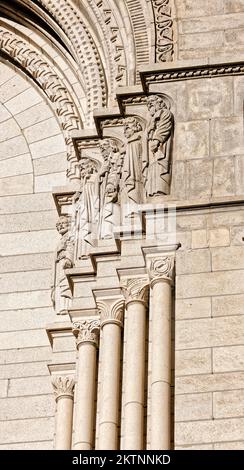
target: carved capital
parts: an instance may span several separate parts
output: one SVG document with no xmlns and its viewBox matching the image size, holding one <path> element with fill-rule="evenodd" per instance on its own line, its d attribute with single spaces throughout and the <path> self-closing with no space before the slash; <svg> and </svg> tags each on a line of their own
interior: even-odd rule
<svg viewBox="0 0 244 470">
<path fill-rule="evenodd" d="M 58 401 L 58 399 L 66 397 L 71 398 L 73 399 L 75 382 L 74 382 L 73 378 L 66 376 L 56 376 L 58 377 L 53 377 L 52 381 L 53 389 L 54 387 L 55 400 Z"/>
<path fill-rule="evenodd" d="M 124 284 L 123 282 L 122 289 L 125 299 L 126 305 L 127 305 L 131 302 L 141 302 L 145 304 L 147 304 L 148 298 L 148 280 L 144 278 L 133 278 L 131 279 L 127 279 Z"/>
<path fill-rule="evenodd" d="M 92 343 L 96 345 L 94 346 L 98 346 L 98 339 L 100 327 L 100 323 L 99 320 L 93 320 L 85 320 L 73 323 L 73 334 L 75 335 L 77 348 L 79 348 L 80 344 L 85 343 Z"/>
<path fill-rule="evenodd" d="M 100 313 L 101 325 L 102 328 L 105 324 L 112 323 L 119 325 L 121 327 L 123 326 L 124 306 L 124 300 L 120 299 L 115 301 L 110 299 L 106 300 L 97 300 L 97 306 L 99 310 Z"/>
<path fill-rule="evenodd" d="M 166 257 L 161 257 L 153 259 L 151 262 L 149 270 L 149 274 L 151 282 L 151 283 L 152 288 L 154 284 L 159 281 L 166 281 L 170 283 L 174 282 L 173 281 L 174 273 L 174 257 L 172 256 L 164 256 Z"/>
</svg>

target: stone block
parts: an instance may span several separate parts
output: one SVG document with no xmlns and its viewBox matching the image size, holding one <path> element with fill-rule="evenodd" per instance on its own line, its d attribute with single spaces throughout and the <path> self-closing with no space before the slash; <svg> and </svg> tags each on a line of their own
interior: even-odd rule
<svg viewBox="0 0 244 470">
<path fill-rule="evenodd" d="M 65 152 L 66 149 L 63 135 L 61 133 L 60 135 L 56 135 L 34 143 L 30 144 L 30 149 L 33 159 L 38 158 L 44 157 L 59 153 Z"/>
<path fill-rule="evenodd" d="M 244 269 L 244 252 L 243 247 L 235 246 L 230 246 L 232 247 L 216 248 L 212 250 L 212 267 L 213 271 L 221 270 Z"/>
<path fill-rule="evenodd" d="M 0 160 L 10 157 L 19 156 L 17 155 L 25 154 L 29 152 L 29 148 L 23 135 L 18 135 L 18 136 L 5 141 L 6 142 L 1 142 L 0 151 Z"/>
<path fill-rule="evenodd" d="M 197 420 L 212 419 L 212 393 L 198 393 L 200 394 L 184 395 L 177 395 L 175 398 L 175 421 L 177 422 Z"/>
<path fill-rule="evenodd" d="M 21 130 L 13 118 L 1 123 L 0 126 L 0 142 L 2 142 L 8 140 L 21 134 Z"/>
<path fill-rule="evenodd" d="M 6 273 L 1 275 L 0 282 L 0 288 L 1 294 L 12 292 L 27 292 L 31 293 L 31 291 L 42 290 L 42 289 L 47 290 L 51 287 L 51 270 L 42 270 L 40 271 L 33 271 L 17 273 Z"/>
<path fill-rule="evenodd" d="M 244 446 L 244 441 L 240 441 L 238 442 L 227 442 L 214 444 L 214 450 L 243 450 Z"/>
<path fill-rule="evenodd" d="M 45 290 L 39 291 L 34 291 L 30 294 L 26 292 L 3 294 L 0 297 L 0 311 L 13 310 L 34 308 L 45 307 L 51 307 L 51 295 L 50 290 L 44 291 Z"/>
<path fill-rule="evenodd" d="M 6 107 L 11 113 L 13 115 L 20 113 L 27 109 L 31 108 L 38 103 L 42 102 L 42 98 L 40 94 L 36 91 L 34 87 L 31 87 L 14 97 L 8 101 L 4 102 Z M 32 111 L 30 109 L 29 113 L 30 115 Z"/>
<path fill-rule="evenodd" d="M 244 370 L 244 346 L 241 345 L 237 346 L 227 346 L 213 349 L 213 370 L 218 373 L 221 372 L 236 371 L 240 371 Z"/>
<path fill-rule="evenodd" d="M 0 103 L 0 123 L 7 120 L 11 118 L 11 114 L 9 113 L 5 107 L 5 106 Z"/>
<path fill-rule="evenodd" d="M 54 261 L 54 257 L 53 252 L 49 252 L 51 253 L 46 253 L 26 255 L 8 256 L 4 257 L 1 261 L 0 268 L 0 273 L 16 272 L 36 270 L 41 270 L 52 269 Z"/>
<path fill-rule="evenodd" d="M 0 85 L 4 84 L 4 83 L 9 81 L 12 77 L 16 75 L 16 73 L 13 68 L 9 67 L 9 66 L 2 62 L 0 64 Z"/>
<path fill-rule="evenodd" d="M 4 311 L 0 311 L 0 317 L 1 331 L 3 332 L 21 330 L 28 330 L 44 328 L 48 322 L 49 324 L 52 313 L 51 308 L 39 308 L 37 309 L 29 309 Z M 26 336 L 33 334 L 26 331 Z"/>
<path fill-rule="evenodd" d="M 57 221 L 58 216 L 56 211 L 43 211 L 39 212 L 33 212 L 17 214 L 0 215 L 0 233 L 22 232 L 42 230 L 50 229 L 54 229 Z"/>
<path fill-rule="evenodd" d="M 180 299 L 176 301 L 176 305 L 175 312 L 176 320 L 180 320 L 198 318 L 211 317 L 211 297 L 201 297 L 203 298 Z"/>
<path fill-rule="evenodd" d="M 8 380 L 1 380 L 0 383 L 0 398 L 4 398 L 7 397 L 8 387 Z"/>
<path fill-rule="evenodd" d="M 225 30 L 243 27 L 244 19 L 244 13 L 223 15 L 214 15 L 206 17 L 199 18 L 186 20 L 182 21 L 181 26 L 181 31 L 183 34 L 186 33 L 207 32 L 219 30 Z"/>
<path fill-rule="evenodd" d="M 31 109 L 25 109 L 27 110 L 21 112 L 15 116 L 15 119 L 21 128 L 22 129 L 24 129 L 28 127 L 44 120 L 54 115 L 51 109 L 45 102 L 41 102 L 31 107 Z"/>
<path fill-rule="evenodd" d="M 227 117 L 225 118 L 212 120 L 211 139 L 211 154 L 213 157 L 220 156 L 230 156 L 242 154 L 244 150 L 243 131 L 243 119 L 238 117 Z"/>
<path fill-rule="evenodd" d="M 58 235 L 56 230 L 44 230 L 40 231 L 24 232 L 19 233 L 7 234 L 0 234 L 0 251 L 2 256 L 15 255 L 29 253 L 29 254 L 34 253 L 49 252 L 54 250 L 58 241 Z"/>
<path fill-rule="evenodd" d="M 235 418 L 233 419 L 226 419 L 202 421 L 186 422 L 182 423 L 178 423 L 176 427 L 175 440 L 176 445 L 185 445 L 193 443 L 213 443 L 217 441 L 222 441 L 241 440 L 244 432 L 244 418 Z"/>
<path fill-rule="evenodd" d="M 177 298 L 182 298 L 203 297 L 243 293 L 244 270 L 233 270 L 235 271 L 206 273 L 187 275 L 180 275 L 177 279 L 176 288 Z"/>
<path fill-rule="evenodd" d="M 218 373 L 208 374 L 194 375 L 182 377 L 177 377 L 175 381 L 175 390 L 176 394 L 200 393 L 207 392 L 212 392 L 230 390 L 240 389 L 244 389 L 244 371 L 242 372 L 238 372 Z"/>
<path fill-rule="evenodd" d="M 50 346 L 40 346 L 32 348 L 19 349 L 5 350 L 1 351 L 0 360 L 0 364 L 14 364 L 26 362 L 39 362 L 46 361 L 46 363 L 51 360 L 52 352 Z"/>
<path fill-rule="evenodd" d="M 202 249 L 200 250 L 190 250 L 182 252 L 178 251 L 176 254 L 176 275 L 191 273 L 189 274 L 204 272 L 211 272 L 211 266 L 210 251 Z"/>
<path fill-rule="evenodd" d="M 187 350 L 183 351 L 176 351 L 175 356 L 175 374 L 177 377 L 187 375 L 198 374 L 211 373 L 212 369 L 211 349 L 206 349 L 202 348 L 202 349 Z"/>
<path fill-rule="evenodd" d="M 227 13 L 237 13 L 242 12 L 244 11 L 244 7 L 243 0 L 224 0 L 224 12 Z"/>
<path fill-rule="evenodd" d="M 39 395 L 38 397 L 34 396 L 25 397 L 9 398 L 5 400 L 2 400 L 0 411 L 0 421 L 34 418 L 53 416 L 55 409 L 55 401 L 53 398 L 53 394 L 50 395 Z"/>
<path fill-rule="evenodd" d="M 237 42 L 239 45 L 243 45 L 244 43 L 244 29 L 242 28 L 238 28 L 240 29 L 237 29 L 225 31 L 225 44 L 230 47 L 234 47 Z"/>
<path fill-rule="evenodd" d="M 186 166 L 187 170 L 187 194 L 189 199 L 196 198 L 209 197 L 211 196 L 213 177 L 213 162 L 206 160 L 194 160 L 192 161 L 188 161 Z"/>
<path fill-rule="evenodd" d="M 64 171 L 62 172 L 49 174 L 35 177 L 35 191 L 38 192 L 46 192 L 50 191 L 51 192 L 54 187 L 59 186 L 65 186 L 66 182 L 66 172 Z"/>
<path fill-rule="evenodd" d="M 71 333 L 68 334 L 63 336 L 55 338 L 53 345 L 53 351 L 54 353 L 58 352 L 71 351 L 75 351 L 76 349 L 75 336 Z"/>
<path fill-rule="evenodd" d="M 175 161 L 173 164 L 171 190 L 173 198 L 178 199 L 185 199 L 186 197 L 186 165 L 184 161 Z"/>
<path fill-rule="evenodd" d="M 37 159 L 33 161 L 34 171 L 35 176 L 42 175 L 52 173 L 65 172 L 67 168 L 67 155 L 64 151 L 64 153 L 55 154 L 45 158 Z"/>
<path fill-rule="evenodd" d="M 244 240 L 244 225 L 241 225 L 241 226 L 234 227 L 236 226 L 231 227 L 231 232 L 230 230 L 231 236 L 231 245 L 239 245 L 243 246 Z"/>
<path fill-rule="evenodd" d="M 244 193 L 244 155 L 238 155 L 240 156 L 236 156 L 234 160 L 235 167 L 235 171 L 236 189 L 236 195 L 243 195 Z M 244 92 L 244 87 L 243 89 L 243 94 Z"/>
<path fill-rule="evenodd" d="M 15 332 L 17 331 L 0 332 L 0 350 L 12 349 L 29 347 L 48 346 L 49 342 L 46 333 L 44 329 L 39 329 L 41 330 L 35 329 L 37 330 L 25 331 L 26 330 Z"/>
<path fill-rule="evenodd" d="M 51 441 L 31 442 L 12 443 L 10 444 L 8 443 L 0 445 L 0 450 L 9 450 L 7 451 L 16 450 L 53 450 L 53 440 L 49 440 Z"/>
<path fill-rule="evenodd" d="M 194 230 L 192 233 L 192 249 L 205 248 L 209 246 L 209 244 L 207 234 L 207 230 Z"/>
<path fill-rule="evenodd" d="M 217 228 L 219 229 L 215 229 L 209 230 L 209 246 L 211 247 L 228 246 L 230 243 L 230 234 L 229 229 L 225 228 Z"/>
<path fill-rule="evenodd" d="M 54 417 L 44 417 L 46 418 L 25 419 L 6 421 L 1 423 L 0 432 L 0 442 L 3 444 L 26 442 L 34 442 L 40 440 L 40 441 L 51 440 L 53 439 L 54 431 Z"/>
<path fill-rule="evenodd" d="M 214 166 L 213 189 L 213 197 L 228 196 L 235 195 L 235 188 L 236 190 L 235 181 L 235 165 L 234 158 L 230 157 L 223 157 L 225 158 L 214 159 Z"/>
<path fill-rule="evenodd" d="M 210 48 L 214 43 L 216 47 L 220 47 L 224 45 L 224 39 L 225 39 L 223 31 L 216 31 L 214 32 L 206 32 L 198 33 L 200 32 L 195 33 L 180 35 L 179 42 L 179 46 L 180 50 L 197 49 L 205 49 Z"/>
<path fill-rule="evenodd" d="M 212 228 L 215 227 L 227 226 L 244 224 L 244 211 L 240 208 L 234 208 L 225 210 L 218 209 L 216 212 L 212 211 L 208 218 L 208 226 Z"/>
<path fill-rule="evenodd" d="M 23 194 L 28 194 L 33 192 L 33 175 L 31 174 L 27 174 L 25 175 L 15 176 L 11 177 L 7 177 L 0 180 L 0 196 Z"/>
<path fill-rule="evenodd" d="M 205 120 L 206 121 L 200 121 L 182 122 L 176 123 L 175 134 L 175 157 L 179 160 L 188 160 L 192 159 L 205 158 L 209 156 L 209 121 Z"/>
<path fill-rule="evenodd" d="M 60 129 L 55 117 L 52 117 L 40 122 L 25 129 L 24 132 L 25 137 L 28 143 L 34 143 L 32 142 L 42 141 L 42 140 L 56 135 L 60 133 Z"/>
<path fill-rule="evenodd" d="M 207 219 L 206 215 L 204 214 L 185 215 L 177 214 L 177 230 L 193 230 L 202 229 L 206 227 Z"/>
<path fill-rule="evenodd" d="M 244 313 L 244 294 L 240 294 L 242 295 L 225 296 L 215 297 L 212 298 L 212 316 L 218 316 L 239 315 L 243 315 Z"/>
<path fill-rule="evenodd" d="M 15 72 L 13 77 L 9 78 L 6 82 L 1 84 L 0 93 L 0 100 L 3 104 L 4 103 L 8 101 L 30 87 L 30 83 L 21 76 Z"/>
<path fill-rule="evenodd" d="M 244 412 L 244 389 L 242 390 L 237 390 L 218 392 L 213 393 L 213 415 L 215 419 L 224 418 L 235 417 L 239 417 L 243 416 Z"/>
<path fill-rule="evenodd" d="M 34 363 L 30 362 L 30 363 L 7 364 L 0 365 L 0 379 L 7 379 L 23 377 L 47 376 L 49 376 L 49 374 L 46 362 L 38 362 Z"/>
<path fill-rule="evenodd" d="M 20 195 L 16 196 L 12 195 L 11 196 L 1 197 L 1 214 L 9 214 L 24 213 L 22 212 L 29 213 L 31 208 L 31 213 L 35 212 L 53 210 L 55 209 L 55 205 L 51 193 L 38 193 L 40 194 Z"/>
<path fill-rule="evenodd" d="M 209 319 L 183 320 L 176 322 L 176 350 L 200 348 L 235 345 L 239 345 L 243 343 L 244 325 L 244 316 L 232 316 L 230 317 L 217 317 Z"/>
<path fill-rule="evenodd" d="M 189 17 L 196 18 L 204 16 L 215 15 L 223 13 L 223 4 L 222 0 L 217 0 L 213 2 L 212 0 L 198 0 L 196 4 L 196 0 L 182 0 L 179 2 L 177 2 L 177 14 L 178 18 L 185 18 Z"/>
<path fill-rule="evenodd" d="M 13 158 L 9 158 L 1 161 L 0 170 L 0 178 L 3 178 L 11 176 L 22 175 L 29 173 L 32 173 L 33 170 L 31 156 L 30 154 L 24 154 Z"/>
</svg>

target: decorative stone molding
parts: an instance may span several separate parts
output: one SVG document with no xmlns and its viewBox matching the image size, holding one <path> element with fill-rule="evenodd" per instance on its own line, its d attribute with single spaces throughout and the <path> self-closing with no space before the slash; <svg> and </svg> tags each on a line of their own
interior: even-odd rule
<svg viewBox="0 0 244 470">
<path fill-rule="evenodd" d="M 97 300 L 97 306 L 100 313 L 101 327 L 102 328 L 105 324 L 112 323 L 119 325 L 121 327 L 123 326 L 124 306 L 124 301 L 125 300 L 121 299 L 115 301 L 111 299 L 106 299 L 102 300 Z"/>
<path fill-rule="evenodd" d="M 52 378 L 52 384 L 54 389 L 55 399 L 57 401 L 61 398 L 72 398 L 73 400 L 75 383 L 73 379 L 73 378 L 66 376 L 58 376 Z"/>
<path fill-rule="evenodd" d="M 11 32 L 1 26 L 0 29 L 0 49 L 9 56 L 12 61 L 22 68 L 30 75 L 43 91 L 51 102 L 55 104 L 55 111 L 63 131 L 67 148 L 67 157 L 69 164 L 68 176 L 72 179 L 77 179 L 77 159 L 72 140 L 70 137 L 70 131 L 82 128 L 79 113 L 73 100 L 69 92 L 61 79 L 46 60 L 44 55 L 39 54 L 35 49 Z"/>
<path fill-rule="evenodd" d="M 80 344 L 85 343 L 92 343 L 96 345 L 94 346 L 98 346 L 98 338 L 100 327 L 100 322 L 101 321 L 92 319 L 93 320 L 85 320 L 73 323 L 73 334 L 75 335 L 77 348 L 79 348 Z"/>
<path fill-rule="evenodd" d="M 145 18 L 145 3 L 143 6 L 141 0 L 125 0 L 129 14 L 129 15 L 133 29 L 133 33 L 135 45 L 136 53 L 136 59 L 137 69 L 142 64 L 149 63 L 150 59 L 149 54 L 150 53 L 148 37 L 147 32 L 147 26 Z"/>
<path fill-rule="evenodd" d="M 153 286 L 156 282 L 161 281 L 163 280 L 171 283 L 173 282 L 174 272 L 174 266 L 175 260 L 174 256 L 164 256 L 166 257 L 161 257 L 153 259 L 151 262 L 149 269 L 149 275 L 151 282 L 151 286 Z"/>
<path fill-rule="evenodd" d="M 175 66 L 174 67 L 172 63 L 172 68 L 156 69 L 155 67 L 154 71 L 150 70 L 141 70 L 141 76 L 143 84 L 145 89 L 147 89 L 150 83 L 158 83 L 182 80 L 194 79 L 214 77 L 229 75 L 244 75 L 244 62 L 234 62 L 229 64 L 212 64 L 196 65 L 187 67 L 182 64 L 182 66 Z"/>
<path fill-rule="evenodd" d="M 76 6 L 68 0 L 38 0 L 38 3 L 43 6 L 62 28 L 71 42 L 78 55 L 82 68 L 82 72 L 86 84 L 87 94 L 88 112 L 91 122 L 93 109 L 106 105 L 107 100 L 106 83 L 103 67 L 96 45 L 87 27 L 84 22 L 80 13 Z"/>
<path fill-rule="evenodd" d="M 156 45 L 155 56 L 156 62 L 169 62 L 173 60 L 174 45 L 173 40 L 173 21 L 171 15 L 171 0 L 151 0 L 152 5 L 154 13 L 156 34 Z"/>
<path fill-rule="evenodd" d="M 122 282 L 122 291 L 125 298 L 126 307 L 130 302 L 141 302 L 145 304 L 147 304 L 148 298 L 148 280 L 145 278 L 133 278 L 131 279 L 127 279 L 126 281 Z"/>
</svg>

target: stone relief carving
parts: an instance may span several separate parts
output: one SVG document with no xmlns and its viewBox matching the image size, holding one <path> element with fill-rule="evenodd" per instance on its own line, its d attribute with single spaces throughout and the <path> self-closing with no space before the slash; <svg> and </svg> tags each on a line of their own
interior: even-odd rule
<svg viewBox="0 0 244 470">
<path fill-rule="evenodd" d="M 90 319 L 92 320 L 85 320 L 73 323 L 73 333 L 76 338 L 76 343 L 78 348 L 81 343 L 89 342 L 87 343 L 94 343 L 97 347 L 98 345 L 98 340 L 100 328 L 100 321 L 95 319 Z"/>
<path fill-rule="evenodd" d="M 122 282 L 122 290 L 125 300 L 126 305 L 130 302 L 135 301 L 139 302 L 139 301 L 144 303 L 147 304 L 148 298 L 148 280 L 145 278 L 132 278 L 126 280 Z"/>
<path fill-rule="evenodd" d="M 164 98 L 158 95 L 150 95 L 147 101 L 148 110 L 151 116 L 148 123 L 147 130 L 148 149 L 144 163 L 144 169 L 143 169 L 145 181 L 146 195 L 150 197 L 169 194 L 170 190 L 171 170 L 171 144 L 173 133 L 173 129 L 174 121 L 173 116 Z"/>
<path fill-rule="evenodd" d="M 172 256 L 166 256 L 164 257 L 156 258 L 152 260 L 150 266 L 149 271 L 149 275 L 152 282 L 156 280 L 164 279 L 167 280 L 171 281 L 173 280 L 174 270 L 174 257 Z"/>
<path fill-rule="evenodd" d="M 56 254 L 54 272 L 54 280 L 52 288 L 52 296 L 51 294 L 53 305 L 55 310 L 58 315 L 63 315 L 68 313 L 70 302 L 72 295 L 68 281 L 64 270 L 72 267 L 73 263 L 74 247 L 73 242 L 71 239 L 69 228 L 70 228 L 70 223 L 69 216 L 60 216 L 59 220 L 56 225 L 57 229 L 61 236 L 61 239 L 57 247 Z"/>
<path fill-rule="evenodd" d="M 154 12 L 155 21 L 156 37 L 156 62 L 168 62 L 173 60 L 174 45 L 173 40 L 173 22 L 171 14 L 171 0 L 151 0 Z"/>
<path fill-rule="evenodd" d="M 115 301 L 110 299 L 108 300 L 97 300 L 97 305 L 100 315 L 101 327 L 108 323 L 113 323 L 118 325 L 122 327 L 123 326 L 124 308 L 124 301 L 125 300 L 121 299 Z"/>
</svg>

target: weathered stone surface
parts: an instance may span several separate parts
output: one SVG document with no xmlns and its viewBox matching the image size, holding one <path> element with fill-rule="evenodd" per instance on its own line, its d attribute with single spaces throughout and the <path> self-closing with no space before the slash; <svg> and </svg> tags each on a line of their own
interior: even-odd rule
<svg viewBox="0 0 244 470">
<path fill-rule="evenodd" d="M 63 172 L 48 174 L 49 175 L 36 176 L 35 181 L 35 188 L 37 193 L 40 192 L 46 192 L 50 191 L 51 192 L 55 186 L 64 186 L 66 183 L 66 175 L 65 171 L 61 171 Z"/>
<path fill-rule="evenodd" d="M 241 440 L 244 430 L 244 418 L 235 418 L 233 419 L 226 419 L 202 421 L 186 422 L 182 423 L 178 423 L 176 427 L 176 445 L 184 444 L 197 443 L 213 443 L 217 441 Z"/>
<path fill-rule="evenodd" d="M 54 117 L 52 117 L 34 125 L 32 125 L 24 130 L 24 134 L 26 139 L 28 143 L 31 143 L 39 141 L 50 137 L 56 135 L 60 133 L 60 129 L 56 120 Z"/>
<path fill-rule="evenodd" d="M 34 169 L 34 173 L 36 176 L 41 175 L 52 173 L 56 173 L 66 171 L 67 167 L 67 157 L 66 153 L 59 153 L 45 158 L 35 159 L 33 162 Z"/>
<path fill-rule="evenodd" d="M 3 311 L 0 312 L 1 332 L 23 330 L 43 328 L 43 326 L 49 322 L 51 318 L 53 313 L 51 308 L 40 308 L 36 309 L 31 309 Z"/>
<path fill-rule="evenodd" d="M 8 387 L 8 380 L 1 380 L 0 383 L 0 398 L 2 398 L 7 397 Z"/>
<path fill-rule="evenodd" d="M 226 157 L 227 158 L 214 159 L 214 167 L 213 190 L 213 196 L 219 197 L 222 196 L 235 195 L 235 173 L 234 158 Z"/>
<path fill-rule="evenodd" d="M 213 229 L 209 231 L 209 246 L 211 247 L 224 246 L 228 246 L 230 243 L 230 236 L 229 229 L 225 228 L 219 228 L 217 229 Z"/>
<path fill-rule="evenodd" d="M 244 270 L 235 270 L 233 271 L 222 271 L 211 273 L 207 273 L 183 275 L 178 276 L 178 279 L 176 287 L 177 291 L 177 298 L 188 298 L 197 297 L 214 296 L 228 294 L 238 294 L 243 293 L 242 280 L 244 280 Z"/>
<path fill-rule="evenodd" d="M 13 158 L 9 158 L 1 161 L 0 170 L 0 178 L 3 178 L 15 175 L 23 175 L 28 173 L 32 173 L 33 170 L 31 157 L 30 154 L 24 154 Z"/>
<path fill-rule="evenodd" d="M 60 135 L 49 137 L 43 140 L 41 140 L 32 144 L 30 144 L 30 148 L 33 159 L 47 156 L 61 152 L 63 152 L 66 150 L 63 136 L 60 133 Z"/>
<path fill-rule="evenodd" d="M 205 272 L 211 271 L 211 263 L 210 254 L 209 250 L 196 250 L 192 251 L 188 250 L 190 251 L 178 252 L 176 256 L 176 274 L 196 273 Z"/>
<path fill-rule="evenodd" d="M 29 213 L 31 208 L 31 212 L 36 212 L 43 211 L 54 210 L 55 206 L 52 196 L 50 193 L 43 194 L 39 193 L 40 194 L 20 195 L 16 196 L 10 195 L 12 196 L 1 197 L 1 214 Z"/>
<path fill-rule="evenodd" d="M 243 247 L 235 246 L 230 246 L 232 247 L 216 248 L 212 250 L 212 267 L 213 271 L 221 270 L 244 269 L 244 256 Z"/>
<path fill-rule="evenodd" d="M 1 403 L 0 417 L 0 421 L 10 420 L 12 419 L 35 418 L 53 416 L 55 409 L 55 403 L 52 394 L 48 395 L 40 395 L 37 397 L 25 397 L 9 398 Z"/>
<path fill-rule="evenodd" d="M 198 3 L 194 0 L 182 0 L 176 2 L 177 8 L 177 13 L 180 18 L 193 17 L 199 17 L 211 15 L 219 14 L 223 13 L 223 4 L 222 0 L 216 0 L 214 3 L 210 0 L 198 0 Z M 227 10 L 227 4 L 226 7 Z M 232 0 L 227 0 L 230 1 Z"/>
<path fill-rule="evenodd" d="M 51 229 L 54 229 L 57 219 L 57 215 L 56 211 L 42 211 L 38 212 L 30 212 L 23 214 L 18 214 L 0 215 L 0 233 L 22 232 Z M 34 261 L 33 255 L 30 260 L 30 269 L 31 267 L 31 259 Z M 24 257 L 22 257 L 23 263 L 24 261 Z"/>
<path fill-rule="evenodd" d="M 187 194 L 189 199 L 205 197 L 209 197 L 211 195 L 213 175 L 213 162 L 208 160 L 199 160 L 187 161 Z"/>
<path fill-rule="evenodd" d="M 0 284 L 0 289 L 2 293 L 15 292 L 22 292 L 30 291 L 28 292 L 39 290 L 49 290 L 51 283 L 51 270 L 41 270 L 39 271 L 35 271 L 27 272 L 29 271 L 18 273 L 7 273 L 1 275 Z"/>
<path fill-rule="evenodd" d="M 15 255 L 27 253 L 33 253 L 53 251 L 57 242 L 57 234 L 55 230 L 41 230 L 43 231 L 21 232 L 23 233 L 4 234 L 0 235 L 0 246 L 1 254 L 6 256 L 11 255 Z"/>
<path fill-rule="evenodd" d="M 29 148 L 25 139 L 23 135 L 19 135 L 16 137 L 14 137 L 5 141 L 6 142 L 1 142 L 0 151 L 0 160 L 10 157 L 13 157 L 18 155 L 25 154 L 29 152 Z"/>
<path fill-rule="evenodd" d="M 192 232 L 192 249 L 205 248 L 209 246 L 209 244 L 206 230 L 196 230 Z"/>
<path fill-rule="evenodd" d="M 54 418 L 50 417 L 44 418 L 12 420 L 10 421 L 5 421 L 1 423 L 0 432 L 0 440 L 2 444 L 9 443 L 22 442 L 34 442 L 39 440 L 44 441 L 49 439 L 53 439 L 54 427 Z"/>
<path fill-rule="evenodd" d="M 244 16 L 244 12 L 239 14 L 233 14 L 213 16 L 198 18 L 194 20 L 191 19 L 182 21 L 182 32 L 185 33 L 199 32 L 210 31 L 214 31 L 223 29 L 223 30 L 227 29 L 238 28 L 243 26 Z"/>
<path fill-rule="evenodd" d="M 243 450 L 244 445 L 244 441 L 238 441 L 236 442 L 227 442 L 214 444 L 214 450 Z"/>
<path fill-rule="evenodd" d="M 206 49 L 210 47 L 213 43 L 218 47 L 223 46 L 224 44 L 224 32 L 222 31 L 216 31 L 212 32 L 195 33 L 183 35 L 180 36 L 180 49 L 182 50 L 195 49 L 193 50 L 200 49 Z"/>
<path fill-rule="evenodd" d="M 242 371 L 244 367 L 244 346 L 227 346 L 213 349 L 213 368 L 214 372 Z"/>
<path fill-rule="evenodd" d="M 178 395 L 175 398 L 175 418 L 176 422 L 197 420 L 212 419 L 212 393 L 198 393 L 200 394 Z"/>
<path fill-rule="evenodd" d="M 244 389 L 242 390 L 238 390 L 218 392 L 213 393 L 213 415 L 215 419 L 224 418 L 243 416 L 244 410 Z"/>
<path fill-rule="evenodd" d="M 14 364 L 5 364 L 0 366 L 0 378 L 2 379 L 6 379 L 22 377 L 48 376 L 49 374 L 47 367 L 46 362 L 37 362 L 32 364 L 31 361 L 30 363 Z"/>
<path fill-rule="evenodd" d="M 24 330 L 20 331 L 16 335 L 16 332 L 4 332 L 0 333 L 0 341 L 1 339 L 0 348 L 2 350 L 29 347 L 48 346 L 49 342 L 46 334 L 44 330 L 40 329 L 40 330 L 37 329 L 30 332 Z"/>
<path fill-rule="evenodd" d="M 50 289 L 45 291 L 43 290 L 33 291 L 30 296 L 29 292 L 10 293 L 6 294 L 2 294 L 0 301 L 0 310 L 10 310 L 27 309 L 32 308 L 47 307 L 51 306 Z"/>
<path fill-rule="evenodd" d="M 240 315 L 244 314 L 243 304 L 244 306 L 244 295 L 242 294 L 240 295 L 227 296 L 213 297 L 212 300 L 212 315 L 215 316 Z"/>
<path fill-rule="evenodd" d="M 0 445 L 0 449 L 3 450 L 9 450 L 7 451 L 16 450 L 53 450 L 53 439 L 49 441 L 45 441 L 35 442 L 37 441 L 31 442 L 23 442 L 15 444 L 14 443 L 10 444 L 8 443 Z"/>
<path fill-rule="evenodd" d="M 241 226 L 234 227 L 236 226 L 231 227 L 231 245 L 239 245 L 243 246 L 244 238 L 244 225 L 241 225 Z"/>
<path fill-rule="evenodd" d="M 228 372 L 224 373 L 204 374 L 199 375 L 195 375 L 184 377 L 180 377 L 176 378 L 176 394 L 181 394 L 209 392 L 231 390 L 240 389 L 244 388 L 244 372 Z"/>
<path fill-rule="evenodd" d="M 0 196 L 4 196 L 12 194 L 28 194 L 33 192 L 33 176 L 31 173 L 26 175 L 7 177 L 0 180 Z"/>
<path fill-rule="evenodd" d="M 8 101 L 12 98 L 16 96 L 20 93 L 29 88 L 29 84 L 27 80 L 23 80 L 22 76 L 18 74 L 14 73 L 12 77 L 5 81 L 5 83 L 1 84 L 0 93 L 0 100 L 3 104 L 4 103 Z"/>
<path fill-rule="evenodd" d="M 175 375 L 178 376 L 190 375 L 195 374 L 199 374 L 210 373 L 212 369 L 211 349 L 206 349 L 199 349 L 180 351 L 176 351 L 175 356 Z"/>
<path fill-rule="evenodd" d="M 175 131 L 176 137 L 176 144 L 175 155 L 178 160 L 187 160 L 200 158 L 204 158 L 209 156 L 209 123 L 206 119 L 205 121 L 179 122 L 176 127 Z"/>
<path fill-rule="evenodd" d="M 29 347 L 24 349 L 20 349 L 2 350 L 0 357 L 0 364 L 14 364 L 26 362 L 39 362 L 46 361 L 46 363 L 51 360 L 51 349 L 50 345 L 48 346 L 40 346 L 32 348 Z"/>
<path fill-rule="evenodd" d="M 222 156 L 239 154 L 243 153 L 243 127 L 242 118 L 234 117 L 227 117 L 229 118 L 215 119 L 212 122 L 212 129 L 211 133 L 212 137 L 211 150 L 211 155 L 215 157 L 218 156 Z"/>
<path fill-rule="evenodd" d="M 180 299 L 176 299 L 176 307 L 175 312 L 176 320 L 180 320 L 198 318 L 211 317 L 211 298 L 207 297 L 202 298 Z"/>
<path fill-rule="evenodd" d="M 8 101 L 5 102 L 5 105 L 8 110 L 14 115 L 20 113 L 42 101 L 42 97 L 41 96 L 35 89 L 31 87 L 14 97 Z M 32 111 L 27 114 L 31 115 Z"/>
<path fill-rule="evenodd" d="M 41 102 L 41 103 L 35 105 L 31 107 L 31 113 L 29 109 L 28 109 L 19 113 L 15 116 L 15 118 L 22 130 L 30 126 L 46 119 L 52 116 L 53 114 L 50 108 L 45 102 Z"/>
</svg>

